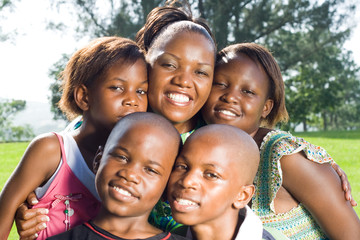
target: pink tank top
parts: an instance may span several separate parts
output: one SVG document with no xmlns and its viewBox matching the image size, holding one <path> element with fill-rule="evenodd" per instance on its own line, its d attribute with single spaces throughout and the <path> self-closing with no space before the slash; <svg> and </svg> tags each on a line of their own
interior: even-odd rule
<svg viewBox="0 0 360 240">
<path fill-rule="evenodd" d="M 50 186 L 43 197 L 39 199 L 39 203 L 34 206 L 34 208 L 45 208 L 49 209 L 49 215 L 50 220 L 47 224 L 47 228 L 38 233 L 40 240 L 45 239 L 48 237 L 61 233 L 87 221 L 95 217 L 100 207 L 100 203 L 74 174 L 67 163 L 62 137 L 55 133 L 59 140 L 61 149 L 62 160 L 62 164 Z"/>
</svg>

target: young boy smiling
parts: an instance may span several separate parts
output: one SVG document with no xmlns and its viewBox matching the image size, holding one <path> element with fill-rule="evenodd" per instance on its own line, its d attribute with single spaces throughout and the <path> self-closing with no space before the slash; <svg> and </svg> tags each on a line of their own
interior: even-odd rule
<svg viewBox="0 0 360 240">
<path fill-rule="evenodd" d="M 51 239 L 147 239 L 155 240 L 166 239 L 186 239 L 176 235 L 162 231 L 149 224 L 148 219 L 151 211 L 161 196 L 165 188 L 181 143 L 180 137 L 176 129 L 165 118 L 153 113 L 133 113 L 120 120 L 112 131 L 103 150 L 96 156 L 96 162 L 101 158 L 99 168 L 96 175 L 96 187 L 102 201 L 102 205 L 98 215 L 91 221 L 74 228 L 69 231 L 50 238 Z"/>
<path fill-rule="evenodd" d="M 253 196 L 255 189 L 253 182 L 259 163 L 259 151 L 255 142 L 250 136 L 241 130 L 231 126 L 218 124 L 213 124 L 201 128 L 194 132 L 187 140 L 175 163 L 168 185 L 168 197 L 172 210 L 173 218 L 178 222 L 190 226 L 192 237 L 199 240 L 212 239 L 274 239 L 272 235 L 263 228 L 260 220 L 247 205 Z M 280 235 L 278 239 L 287 239 Z"/>
</svg>

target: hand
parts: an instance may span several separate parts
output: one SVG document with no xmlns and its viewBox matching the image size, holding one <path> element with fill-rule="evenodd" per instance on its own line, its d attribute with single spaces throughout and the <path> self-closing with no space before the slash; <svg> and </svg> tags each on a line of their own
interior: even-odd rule
<svg viewBox="0 0 360 240">
<path fill-rule="evenodd" d="M 352 198 L 351 191 L 351 187 L 346 174 L 340 167 L 337 163 L 333 162 L 331 164 L 334 170 L 336 171 L 340 178 L 341 179 L 343 191 L 345 192 L 345 199 L 349 201 L 350 201 L 350 203 L 353 207 L 357 206 L 357 202 Z"/>
<path fill-rule="evenodd" d="M 49 220 L 49 217 L 45 214 L 48 214 L 48 209 L 42 208 L 29 209 L 28 205 L 35 205 L 38 201 L 34 193 L 32 191 L 27 198 L 28 204 L 22 203 L 17 210 L 15 217 L 15 221 L 17 229 L 19 235 L 21 240 L 36 239 L 39 235 L 36 233 L 46 228 L 46 224 Z"/>
</svg>

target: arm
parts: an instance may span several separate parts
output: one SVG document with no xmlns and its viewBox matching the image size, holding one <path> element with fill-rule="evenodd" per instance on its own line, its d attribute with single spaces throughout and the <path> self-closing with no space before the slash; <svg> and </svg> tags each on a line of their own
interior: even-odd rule
<svg viewBox="0 0 360 240">
<path fill-rule="evenodd" d="M 51 134 L 47 134 L 37 138 L 31 142 L 19 164 L 6 183 L 0 195 L 0 239 L 6 239 L 10 231 L 14 218 L 16 210 L 25 200 L 29 193 L 33 191 L 37 187 L 42 185 L 55 171 L 59 163 L 61 155 L 60 150 L 59 143 L 55 135 Z"/>
<path fill-rule="evenodd" d="M 341 184 L 344 192 L 345 192 L 345 199 L 349 201 L 353 207 L 357 206 L 357 202 L 352 197 L 351 193 L 351 189 L 350 182 L 349 182 L 346 174 L 340 167 L 337 163 L 334 162 L 331 164 L 334 169 L 339 176 L 341 180 Z"/>
<path fill-rule="evenodd" d="M 328 237 L 332 239 L 360 239 L 360 220 L 349 202 L 344 198 L 344 194 L 341 187 L 341 182 L 338 175 L 330 164 L 318 164 L 308 160 L 302 153 L 296 153 L 291 155 L 283 156 L 280 161 L 283 172 L 283 186 L 300 202 L 308 209 Z"/>
</svg>

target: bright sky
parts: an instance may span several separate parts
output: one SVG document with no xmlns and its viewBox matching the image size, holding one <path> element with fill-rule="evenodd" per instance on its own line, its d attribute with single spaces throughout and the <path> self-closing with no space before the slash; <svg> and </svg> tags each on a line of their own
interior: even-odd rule
<svg viewBox="0 0 360 240">
<path fill-rule="evenodd" d="M 51 1 L 46 0 L 28 1 L 22 0 L 16 7 L 13 12 L 0 14 L 6 19 L 0 19 L 3 32 L 9 32 L 16 29 L 18 34 L 13 43 L 9 42 L 0 42 L 0 98 L 17 99 L 40 102 L 47 102 L 50 95 L 49 87 L 53 80 L 48 77 L 48 73 L 51 66 L 60 59 L 63 53 L 72 53 L 77 49 L 86 44 L 89 39 L 76 40 L 72 29 L 66 32 L 57 32 L 50 30 L 46 30 L 47 21 L 57 19 L 61 19 L 61 21 L 70 23 L 75 21 L 70 15 L 66 16 L 62 10 L 61 15 L 49 5 Z M 353 51 L 353 55 L 356 62 L 360 67 L 360 24 L 355 28 L 351 38 L 344 46 L 345 48 Z M 360 22 L 360 10 L 358 8 L 354 22 Z"/>
</svg>

